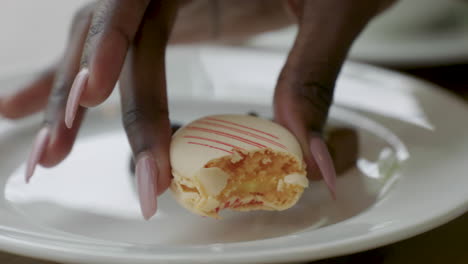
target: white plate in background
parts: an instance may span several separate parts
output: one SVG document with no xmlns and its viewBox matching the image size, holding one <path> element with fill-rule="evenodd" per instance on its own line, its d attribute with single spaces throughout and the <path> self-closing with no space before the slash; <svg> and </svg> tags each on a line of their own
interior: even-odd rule
<svg viewBox="0 0 468 264">
<path fill-rule="evenodd" d="M 459 9 L 449 13 L 448 17 L 439 18 L 431 24 L 412 28 L 411 26 L 406 27 L 389 29 L 382 25 L 383 20 L 377 18 L 376 23 L 371 22 L 356 40 L 349 54 L 349 58 L 353 60 L 389 66 L 411 67 L 426 66 L 436 66 L 460 63 L 464 63 L 468 58 L 468 3 L 458 2 Z M 278 51 L 283 53 L 288 51 L 292 45 L 297 31 L 296 26 L 292 26 L 283 29 L 258 35 L 247 42 L 246 46 Z M 384 20 L 388 21 L 389 17 L 385 16 Z M 425 12 L 424 7 L 420 11 Z"/>
<path fill-rule="evenodd" d="M 356 41 L 350 53 L 350 58 L 357 60 L 383 65 L 408 67 L 429 66 L 440 66 L 461 63 L 465 63 L 468 59 L 468 2 L 450 16 L 436 23 L 432 26 L 422 27 L 418 30 L 415 29 L 407 31 L 403 30 L 386 33 L 384 32 L 378 32 L 378 28 L 374 28 L 372 24 L 363 33 Z"/>
<path fill-rule="evenodd" d="M 37 130 L 39 122 L 38 117 L 15 123 L 0 119 L 0 250 L 67 263 L 269 263 L 313 260 L 346 254 L 377 247 L 410 237 L 440 225 L 465 212 L 468 208 L 467 185 L 468 125 L 465 121 L 468 111 L 464 103 L 428 84 L 389 71 L 349 62 L 344 68 L 337 86 L 336 103 L 331 112 L 331 121 L 353 126 L 359 131 L 361 152 L 358 167 L 338 179 L 338 200 L 331 201 L 323 183 L 313 183 L 298 204 L 292 209 L 282 212 L 226 213 L 221 221 L 199 217 L 191 214 L 175 203 L 168 192 L 160 198 L 158 214 L 150 221 L 145 223 L 141 218 L 128 167 L 130 151 L 120 124 L 119 106 L 112 101 L 90 112 L 72 154 L 58 167 L 51 169 L 39 169 L 29 185 L 23 183 L 24 162 L 32 137 Z M 281 66 L 284 57 L 272 54 L 241 50 L 207 49 L 200 51 L 200 60 L 210 83 L 217 85 L 208 98 L 197 96 L 190 100 L 173 96 L 171 100 L 171 116 L 174 121 L 185 122 L 210 113 L 244 113 L 253 110 L 266 117 L 271 114 L 270 104 L 273 76 Z M 233 69 L 226 66 L 221 69 L 212 65 L 219 58 L 236 70 L 234 75 L 249 76 L 250 67 L 237 67 L 235 59 L 244 56 L 247 65 L 254 65 L 258 73 L 257 78 L 232 78 Z M 169 67 L 189 67 L 182 57 L 175 56 Z M 185 83 L 174 80 L 182 77 L 174 75 L 168 80 L 172 90 Z M 245 99 L 243 84 L 250 88 L 249 101 Z M 8 85 L 12 80 L 4 79 L 0 85 Z M 223 77 L 233 82 L 222 82 Z"/>
</svg>

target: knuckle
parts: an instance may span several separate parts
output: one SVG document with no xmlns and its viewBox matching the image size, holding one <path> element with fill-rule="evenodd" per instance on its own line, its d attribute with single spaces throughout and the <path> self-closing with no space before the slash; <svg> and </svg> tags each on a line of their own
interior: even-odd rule
<svg viewBox="0 0 468 264">
<path fill-rule="evenodd" d="M 133 135 L 137 133 L 143 129 L 143 124 L 150 122 L 154 119 L 145 110 L 141 108 L 130 108 L 132 109 L 125 110 L 122 115 L 122 120 L 125 131 L 130 135 Z"/>
<path fill-rule="evenodd" d="M 300 85 L 298 90 L 298 95 L 303 96 L 304 99 L 311 102 L 315 105 L 320 109 L 328 109 L 332 103 L 333 99 L 333 88 L 329 86 L 323 85 L 322 83 L 314 81 L 308 81 Z"/>
<path fill-rule="evenodd" d="M 101 33 L 102 33 L 104 26 L 104 20 L 103 20 L 99 18 L 94 18 L 89 28 L 87 39 L 90 41 L 96 36 Z"/>
<path fill-rule="evenodd" d="M 105 16 L 106 15 L 101 12 L 103 11 L 97 11 L 94 15 L 92 19 L 91 25 L 90 25 L 88 33 L 88 39 L 90 40 L 92 39 L 97 35 L 103 32 L 106 19 Z"/>
<path fill-rule="evenodd" d="M 133 108 L 123 112 L 122 117 L 123 125 L 131 146 L 134 153 L 139 153 L 152 148 L 155 143 L 155 136 L 152 131 L 157 131 L 161 126 L 161 122 L 163 118 L 168 119 L 167 115 L 163 114 L 168 112 L 162 108 L 161 110 L 151 109 L 151 111 L 146 111 L 146 109 L 138 108 Z"/>
<path fill-rule="evenodd" d="M 331 105 L 333 100 L 333 87 L 327 86 L 319 82 L 315 81 L 305 81 L 296 86 L 293 90 L 293 93 L 295 97 L 304 103 L 307 108 L 323 116 L 326 116 Z"/>
<path fill-rule="evenodd" d="M 94 11 L 92 17 L 91 24 L 88 33 L 88 39 L 92 39 L 95 36 L 103 32 L 105 25 L 105 24 L 108 19 L 108 14 L 111 9 L 110 8 L 110 1 L 104 1 L 100 0 L 95 6 Z"/>
<path fill-rule="evenodd" d="M 289 93 L 297 100 L 304 103 L 309 109 L 313 109 L 322 113 L 327 113 L 329 108 L 333 102 L 334 88 L 334 83 L 327 82 L 323 82 L 310 77 L 306 78 L 299 78 L 299 76 L 304 74 L 293 74 L 285 72 L 281 72 L 278 79 L 278 83 L 280 88 L 287 89 L 283 92 Z"/>
<path fill-rule="evenodd" d="M 294 107 L 303 115 L 309 129 L 316 131 L 321 131 L 325 123 L 328 116 L 329 109 L 333 101 L 333 91 L 334 85 L 327 85 L 319 81 L 290 79 L 285 77 L 281 79 L 280 91 L 278 92 L 278 96 L 283 98 L 275 98 L 275 100 L 283 101 L 285 97 L 290 99 L 289 105 Z"/>
<path fill-rule="evenodd" d="M 127 4 L 111 1 L 105 1 L 101 0 L 99 5 L 94 13 L 90 28 L 89 30 L 88 39 L 93 39 L 95 36 L 107 31 L 110 34 L 114 34 L 123 39 L 127 44 L 131 43 L 132 35 L 131 36 L 132 29 L 138 25 L 150 1 L 151 0 L 137 0 L 131 1 L 131 4 Z M 116 20 L 117 17 L 124 18 L 120 20 Z"/>
<path fill-rule="evenodd" d="M 135 28 L 142 26 L 139 24 L 144 23 L 144 17 L 147 11 L 148 6 L 151 0 L 133 0 L 130 5 L 128 4 L 124 4 L 113 6 L 113 12 L 118 14 L 123 19 L 112 24 L 109 28 L 110 34 L 112 34 L 119 38 L 128 46 L 130 45 L 137 32 Z"/>
<path fill-rule="evenodd" d="M 143 110 L 138 108 L 133 108 L 123 112 L 122 116 L 122 120 L 124 127 L 125 131 L 129 134 L 133 134 L 139 126 L 139 123 L 146 119 L 145 115 Z"/>
<path fill-rule="evenodd" d="M 89 58 L 91 54 L 93 47 L 96 47 L 93 43 L 97 36 L 101 34 L 104 30 L 107 19 L 108 1 L 100 1 L 95 4 L 92 14 L 89 19 L 90 23 L 86 39 L 84 46 L 83 52 L 80 63 L 81 67 L 87 67 Z"/>
<path fill-rule="evenodd" d="M 128 109 L 123 111 L 122 118 L 123 125 L 125 130 L 129 135 L 133 135 L 139 132 L 146 125 L 156 125 L 162 123 L 163 119 L 168 119 L 168 108 L 160 104 L 157 104 L 157 106 L 151 106 L 151 109 L 142 108 L 136 107 L 132 107 Z"/>
</svg>

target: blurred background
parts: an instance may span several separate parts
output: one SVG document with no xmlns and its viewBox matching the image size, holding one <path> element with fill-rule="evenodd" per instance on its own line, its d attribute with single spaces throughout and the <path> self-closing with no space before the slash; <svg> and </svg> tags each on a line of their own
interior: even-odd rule
<svg viewBox="0 0 468 264">
<path fill-rule="evenodd" d="M 465 97 L 467 96 L 468 81 L 465 77 L 468 69 L 468 1 L 464 0 L 401 0 L 373 20 L 355 42 L 349 54 L 349 60 L 367 63 L 407 73 L 433 82 L 451 90 Z M 290 48 L 297 30 L 294 25 L 280 30 L 259 35 L 248 42 L 250 46 L 285 52 Z"/>
<path fill-rule="evenodd" d="M 349 55 L 350 60 L 368 63 L 408 73 L 431 81 L 466 97 L 467 82 L 463 75 L 466 71 L 468 58 L 468 0 L 400 0 L 397 4 L 373 20 L 353 45 Z M 2 0 L 0 11 L 0 38 L 1 42 L 0 57 L 0 76 L 5 76 L 20 72 L 28 72 L 44 68 L 59 59 L 64 49 L 71 19 L 76 11 L 89 0 L 43 0 L 39 1 L 25 0 Z M 286 54 L 293 42 L 296 31 L 295 25 L 274 31 L 263 33 L 238 45 Z"/>
<path fill-rule="evenodd" d="M 398 71 L 436 84 L 468 101 L 468 0 L 400 0 L 397 4 L 380 16 L 372 21 L 353 46 L 349 55 L 350 60 L 374 65 Z M 58 60 L 64 49 L 71 19 L 76 10 L 89 1 L 83 0 L 0 0 L 0 79 L 13 75 L 26 74 L 43 69 Z M 444 226 L 406 241 L 367 252 L 318 262 L 320 263 L 468 263 L 468 254 L 465 247 L 468 227 L 468 219 L 467 214 Z M 243 47 L 286 54 L 291 46 L 296 32 L 296 27 L 292 26 L 265 33 L 238 44 Z M 43 263 L 31 259 L 0 253 L 0 263 Z M 0 87 L 0 94 L 9 92 L 15 87 Z M 188 58 L 196 61 L 196 56 L 188 54 Z M 202 80 L 199 85 L 204 85 Z"/>
</svg>

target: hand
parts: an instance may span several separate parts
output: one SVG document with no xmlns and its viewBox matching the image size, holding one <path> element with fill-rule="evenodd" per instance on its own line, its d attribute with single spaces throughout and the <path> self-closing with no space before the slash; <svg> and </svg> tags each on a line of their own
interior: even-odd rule
<svg viewBox="0 0 468 264">
<path fill-rule="evenodd" d="M 112 91 L 122 71 L 122 80 L 121 91 L 124 125 L 137 162 L 138 185 L 143 216 L 148 219 L 156 212 L 156 195 L 162 193 L 169 185 L 171 176 L 168 155 L 170 138 L 165 86 L 164 65 L 165 50 L 178 6 L 178 1 L 146 0 L 106 0 L 94 2 L 81 9 L 74 18 L 66 51 L 61 61 L 20 92 L 0 99 L 0 114 L 8 118 L 20 118 L 41 110 L 45 108 L 45 116 L 43 124 L 34 142 L 27 165 L 25 178 L 28 183 L 37 164 L 47 167 L 55 166 L 65 158 L 71 150 L 85 113 L 87 107 L 93 107 L 105 101 Z"/>
<path fill-rule="evenodd" d="M 313 179 L 323 178 L 334 198 L 336 174 L 330 155 L 324 142 L 321 137 L 322 130 L 327 119 L 330 106 L 333 100 L 334 83 L 353 41 L 369 21 L 377 14 L 389 6 L 394 1 L 390 0 L 377 1 L 359 0 L 355 1 L 337 0 L 322 1 L 316 0 L 288 0 L 291 10 L 295 14 L 299 26 L 299 30 L 292 48 L 278 79 L 274 99 L 275 120 L 290 130 L 298 139 L 302 147 L 308 170 L 308 175 Z"/>
<path fill-rule="evenodd" d="M 124 126 L 136 161 L 136 172 L 142 212 L 147 220 L 156 212 L 156 196 L 169 187 L 171 177 L 169 159 L 170 127 L 168 117 L 164 66 L 165 48 L 168 42 L 175 43 L 210 40 L 227 41 L 236 41 L 262 31 L 278 28 L 293 22 L 292 17 L 285 11 L 286 1 L 236 1 L 232 0 L 214 1 L 210 0 L 184 1 L 172 33 L 173 24 L 179 7 L 177 1 L 152 0 L 101 0 L 85 7 L 77 13 L 72 26 L 67 49 L 60 63 L 52 67 L 19 93 L 0 99 L 0 114 L 10 118 L 20 118 L 46 108 L 44 123 L 35 140 L 27 166 L 26 181 L 30 179 L 37 164 L 47 167 L 54 166 L 63 160 L 71 150 L 85 112 L 85 107 L 92 107 L 101 103 L 110 95 L 119 77 L 121 82 L 121 94 Z M 299 22 L 300 30 L 291 53 L 279 79 L 275 95 L 275 112 L 277 121 L 289 128 L 298 138 L 303 148 L 310 175 L 317 177 L 321 172 L 334 194 L 334 171 L 325 146 L 319 138 L 319 134 L 326 119 L 333 92 L 333 83 L 349 47 L 355 37 L 377 10 L 375 2 L 361 0 L 355 5 L 340 0 L 326 1 L 288 1 Z M 314 156 L 319 162 L 315 163 Z"/>
</svg>

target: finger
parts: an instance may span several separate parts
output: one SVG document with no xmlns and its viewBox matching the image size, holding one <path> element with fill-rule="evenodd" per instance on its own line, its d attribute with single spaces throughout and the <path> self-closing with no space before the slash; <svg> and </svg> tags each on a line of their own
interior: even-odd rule
<svg viewBox="0 0 468 264">
<path fill-rule="evenodd" d="M 118 79 L 129 47 L 132 42 L 140 24 L 150 0 L 101 0 L 96 6 L 81 60 L 81 70 L 74 85 L 72 87 L 70 94 L 69 105 L 67 108 L 67 123 L 71 128 L 78 105 L 89 107 L 95 106 L 103 102 L 111 93 Z"/>
<path fill-rule="evenodd" d="M 278 80 L 274 99 L 276 120 L 287 127 L 298 139 L 302 147 L 310 178 L 323 178 L 333 197 L 335 197 L 336 174 L 331 157 L 321 136 L 322 130 L 328 116 L 328 111 L 333 99 L 335 81 L 352 42 L 367 23 L 378 10 L 377 4 L 369 4 L 369 1 L 362 0 L 350 2 L 344 1 L 296 1 L 297 6 L 293 8 L 298 14 L 299 32 Z"/>
<path fill-rule="evenodd" d="M 41 74 L 38 77 L 25 87 L 16 93 L 0 98 L 0 115 L 6 118 L 13 119 L 17 119 L 25 117 L 43 110 L 47 102 L 51 90 L 56 68 L 57 67 L 52 67 L 52 68 Z"/>
<path fill-rule="evenodd" d="M 165 73 L 165 50 L 170 31 L 177 7 L 173 1 L 151 1 L 141 27 L 128 54 L 120 82 L 121 96 L 124 126 L 131 146 L 136 164 L 136 174 L 142 214 L 147 220 L 155 214 L 157 207 L 156 197 L 169 187 L 171 176 L 169 158 L 169 147 L 171 136 L 171 129 L 168 114 Z"/>
<path fill-rule="evenodd" d="M 87 30 L 89 27 L 91 16 L 91 9 L 88 6 L 79 12 L 73 23 L 68 45 L 64 57 L 55 74 L 46 109 L 43 127 L 40 130 L 33 145 L 29 159 L 27 163 L 27 168 L 25 176 L 27 183 L 33 175 L 35 167 L 39 164 L 46 167 L 50 167 L 59 163 L 67 156 L 71 149 L 84 115 L 84 109 L 79 109 L 77 116 L 77 125 L 70 129 L 67 128 L 64 122 L 65 106 L 72 81 L 78 71 L 81 54 Z"/>
<path fill-rule="evenodd" d="M 179 129 L 183 126 L 179 123 L 171 123 L 171 131 L 172 135 Z M 129 166 L 131 174 L 135 174 L 135 165 L 133 157 L 130 157 L 130 162 L 129 160 L 130 166 Z"/>
</svg>

